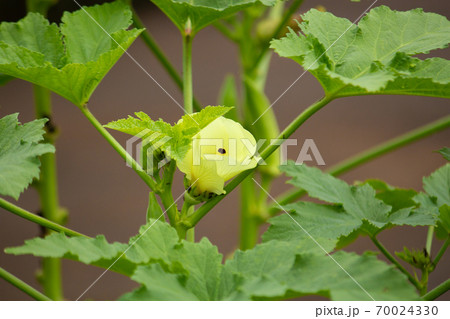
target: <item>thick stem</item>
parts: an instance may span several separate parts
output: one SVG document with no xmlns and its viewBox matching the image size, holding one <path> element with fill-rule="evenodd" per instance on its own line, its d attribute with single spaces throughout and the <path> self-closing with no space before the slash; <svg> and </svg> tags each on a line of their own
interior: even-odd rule
<svg viewBox="0 0 450 319">
<path fill-rule="evenodd" d="M 58 224 L 63 224 L 67 217 L 66 211 L 62 209 L 59 204 L 57 176 L 56 158 L 54 153 L 47 153 L 40 157 L 41 164 L 39 181 L 36 183 L 39 194 L 42 216 L 47 219 Z M 44 289 L 44 293 L 54 300 L 63 300 L 62 279 L 61 270 L 62 272 L 61 260 L 56 258 L 42 258 L 42 284 Z M 51 92 L 47 89 L 37 85 L 33 85 L 36 114 L 37 118 L 47 118 L 48 120 L 45 127 L 46 131 L 44 138 L 45 142 L 54 145 L 56 137 L 56 129 L 52 121 Z M 45 235 L 49 234 L 52 231 L 46 228 Z"/>
<path fill-rule="evenodd" d="M 438 252 L 434 260 L 433 261 L 433 265 L 436 266 L 439 262 L 442 257 L 446 251 L 450 243 L 450 236 L 448 236 L 446 240 Z"/>
<path fill-rule="evenodd" d="M 422 295 L 422 296 L 426 294 L 428 289 L 429 270 L 428 268 L 427 268 L 423 270 L 422 271 L 422 277 L 420 283 L 421 286 L 420 291 L 420 295 Z"/>
<path fill-rule="evenodd" d="M 182 208 L 181 215 L 182 218 L 185 217 L 189 216 L 194 212 L 195 206 L 188 203 L 189 202 L 185 200 Z M 195 242 L 195 229 L 193 228 L 186 230 L 186 237 L 185 239 L 190 242 Z"/>
<path fill-rule="evenodd" d="M 184 87 L 183 91 L 184 103 L 184 109 L 186 114 L 189 114 L 193 112 L 193 105 L 192 62 L 192 46 L 193 36 L 191 32 L 191 24 L 188 18 L 183 36 L 183 79 Z M 180 239 L 185 238 L 189 241 L 194 242 L 195 240 L 195 231 L 193 227 L 189 229 L 183 229 L 186 228 L 181 225 L 176 228 L 182 228 L 178 231 Z M 185 201 L 182 211 L 182 218 L 187 218 L 193 213 L 194 207 L 189 204 Z"/>
<path fill-rule="evenodd" d="M 40 301 L 52 301 L 52 299 L 51 299 L 26 283 L 10 273 L 4 269 L 0 267 L 0 278 L 2 278 L 11 284 L 24 292 L 34 299 Z"/>
<path fill-rule="evenodd" d="M 436 299 L 445 293 L 450 290 L 450 279 L 447 279 L 446 281 L 442 283 L 438 286 L 427 293 L 423 296 L 422 297 L 423 300 L 428 301 L 432 301 Z"/>
<path fill-rule="evenodd" d="M 431 256 L 431 251 L 433 238 L 434 230 L 434 226 L 429 226 L 427 234 L 426 244 L 425 248 L 429 256 Z"/>
<path fill-rule="evenodd" d="M 49 229 L 62 233 L 66 234 L 68 236 L 73 237 L 80 236 L 88 238 L 90 237 L 80 233 L 63 226 L 44 218 L 27 211 L 1 198 L 0 199 L 0 207 L 18 216 L 37 224 Z"/>
<path fill-rule="evenodd" d="M 277 138 L 277 140 L 286 139 L 290 137 L 302 124 L 314 114 L 334 99 L 332 96 L 327 96 L 314 103 L 303 112 L 283 130 Z M 195 226 L 209 211 L 223 199 L 227 195 L 220 195 L 208 201 L 202 206 L 192 215 L 186 219 L 181 221 L 186 228 L 190 228 Z M 233 190 L 248 176 L 256 169 L 252 169 L 243 172 L 236 177 L 225 187 L 226 194 L 229 194 Z M 266 159 L 270 155 L 279 148 L 280 144 L 276 143 L 277 144 L 272 144 L 265 148 L 261 155 L 262 159 Z"/>
<path fill-rule="evenodd" d="M 397 261 L 381 243 L 374 237 L 370 236 L 370 237 L 372 241 L 375 245 L 383 254 L 386 258 L 390 261 L 403 273 L 407 276 L 409 281 L 419 290 L 421 290 L 421 284 Z"/>
<path fill-rule="evenodd" d="M 41 281 L 43 288 L 44 293 L 50 297 L 54 300 L 63 300 L 62 277 L 62 266 L 61 259 L 55 258 L 42 258 L 42 274 Z"/>
<path fill-rule="evenodd" d="M 285 12 L 277 27 L 273 33 L 272 36 L 269 37 L 269 41 L 270 41 L 280 35 L 281 31 L 285 28 L 293 14 L 297 11 L 302 4 L 304 0 L 294 0 L 292 3 Z M 251 68 L 252 70 L 256 68 L 268 50 L 270 45 L 270 42 L 268 42 L 262 49 L 260 53 L 254 61 L 254 63 Z"/>
<path fill-rule="evenodd" d="M 184 87 L 183 91 L 184 99 L 184 108 L 186 113 L 188 114 L 193 112 L 193 96 L 192 73 L 192 42 L 193 38 L 190 33 L 187 29 L 186 32 L 183 36 L 183 79 Z"/>
<path fill-rule="evenodd" d="M 118 153 L 132 168 L 151 189 L 155 190 L 157 186 L 155 182 L 142 168 L 124 148 L 114 138 L 102 125 L 89 110 L 86 105 L 85 107 L 80 107 L 81 111 L 85 116 L 97 130 Z"/>
<path fill-rule="evenodd" d="M 255 214 L 256 197 L 254 184 L 251 178 L 254 174 L 252 174 L 245 179 L 241 184 L 241 211 L 240 234 L 240 249 L 245 250 L 253 248 L 256 244 L 258 239 L 259 224 Z"/>
<path fill-rule="evenodd" d="M 347 159 L 330 168 L 327 172 L 332 175 L 337 176 L 346 172 L 383 155 L 404 146 L 450 127 L 450 115 L 443 118 L 418 128 L 394 138 Z M 277 198 L 277 202 L 281 205 L 285 205 L 292 202 L 305 194 L 304 190 L 296 189 L 295 190 L 287 192 Z M 277 204 L 273 204 L 270 211 L 272 215 L 279 211 L 279 207 Z"/>
<path fill-rule="evenodd" d="M 190 242 L 195 242 L 195 228 L 191 228 L 186 231 L 186 240 Z"/>
<path fill-rule="evenodd" d="M 172 226 L 175 226 L 179 218 L 178 215 L 178 210 L 173 197 L 172 193 L 172 189 L 173 177 L 175 172 L 176 166 L 176 162 L 172 159 L 171 162 L 165 167 L 161 184 L 162 188 L 157 191 L 157 192 L 161 199 L 163 205 L 167 214 L 169 221 Z"/>
<path fill-rule="evenodd" d="M 183 81 L 181 77 L 178 72 L 172 64 L 168 59 L 166 55 L 155 41 L 150 32 L 146 30 L 140 34 L 141 38 L 163 67 L 178 87 L 183 91 Z M 134 26 L 139 29 L 143 29 L 145 28 L 142 22 L 137 14 L 133 11 L 133 16 Z M 201 106 L 199 102 L 193 97 L 193 104 L 194 108 L 197 112 L 201 110 Z"/>
<path fill-rule="evenodd" d="M 270 54 L 267 54 L 264 60 L 264 63 L 260 63 L 254 72 L 249 73 L 242 62 L 243 81 L 244 105 L 243 111 L 247 129 L 254 135 L 257 140 L 268 140 L 264 146 L 268 145 L 270 140 L 279 134 L 279 129 L 275 115 L 272 109 L 266 110 L 271 106 L 264 92 L 265 82 L 270 63 Z M 242 197 L 240 235 L 240 246 L 242 250 L 250 249 L 256 245 L 259 233 L 260 221 L 264 218 L 258 214 L 266 211 L 267 201 L 260 198 L 266 196 L 266 193 L 259 191 L 260 195 L 258 199 L 257 192 L 252 181 L 249 177 L 243 182 L 241 191 Z M 279 155 L 277 151 L 266 160 L 266 165 L 259 167 L 262 183 L 269 188 L 272 180 L 275 176 L 279 175 Z M 253 52 L 246 52 L 247 46 L 241 42 L 241 56 L 253 56 Z M 251 58 L 242 58 L 243 62 Z"/>
</svg>

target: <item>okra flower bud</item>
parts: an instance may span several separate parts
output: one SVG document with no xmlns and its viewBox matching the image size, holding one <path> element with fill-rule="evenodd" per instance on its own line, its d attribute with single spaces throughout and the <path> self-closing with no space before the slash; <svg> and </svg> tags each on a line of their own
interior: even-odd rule
<svg viewBox="0 0 450 319">
<path fill-rule="evenodd" d="M 234 121 L 223 117 L 219 117 L 204 128 L 192 138 L 192 147 L 187 153 L 183 161 L 177 163 L 178 168 L 185 174 L 191 188 L 190 193 L 195 196 L 217 194 L 225 194 L 224 187 L 225 182 L 243 171 L 253 168 L 257 165 L 257 161 L 254 157 L 256 150 L 256 141 L 252 134 L 243 128 L 242 125 Z"/>
</svg>

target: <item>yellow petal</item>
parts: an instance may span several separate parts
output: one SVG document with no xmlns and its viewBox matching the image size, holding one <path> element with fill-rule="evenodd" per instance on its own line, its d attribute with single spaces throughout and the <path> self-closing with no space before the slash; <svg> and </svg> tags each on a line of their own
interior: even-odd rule
<svg viewBox="0 0 450 319">
<path fill-rule="evenodd" d="M 252 156 L 256 153 L 256 142 L 252 134 L 243 128 L 241 124 L 229 119 L 223 117 L 219 117 L 203 129 L 193 137 L 192 146 L 183 161 L 177 164 L 180 169 L 193 184 L 196 179 L 194 187 L 199 194 L 206 191 L 218 194 L 224 194 L 223 186 L 225 182 L 245 170 L 253 168 L 258 164 Z"/>
<path fill-rule="evenodd" d="M 217 169 L 215 161 L 206 160 L 205 158 L 200 158 L 200 165 L 192 165 L 191 176 L 191 182 L 198 193 L 209 192 L 214 193 L 219 195 L 225 193 L 224 186 L 225 180 L 217 174 Z"/>
<path fill-rule="evenodd" d="M 191 180 L 191 173 L 193 158 L 192 149 L 190 149 L 186 154 L 182 162 L 177 162 L 177 166 L 181 172 L 182 172 L 187 175 L 186 176 L 188 180 Z"/>
</svg>

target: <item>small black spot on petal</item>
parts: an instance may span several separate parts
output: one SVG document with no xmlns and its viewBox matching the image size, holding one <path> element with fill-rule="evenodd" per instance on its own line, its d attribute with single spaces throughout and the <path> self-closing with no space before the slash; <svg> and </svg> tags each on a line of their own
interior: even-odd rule
<svg viewBox="0 0 450 319">
<path fill-rule="evenodd" d="M 218 151 L 220 154 L 226 154 L 226 150 L 222 148 L 219 148 Z"/>
</svg>

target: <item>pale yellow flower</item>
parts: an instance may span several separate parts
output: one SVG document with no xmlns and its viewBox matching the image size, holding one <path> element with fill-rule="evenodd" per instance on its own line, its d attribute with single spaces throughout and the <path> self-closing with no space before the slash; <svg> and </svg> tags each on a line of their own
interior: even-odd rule
<svg viewBox="0 0 450 319">
<path fill-rule="evenodd" d="M 243 128 L 241 124 L 229 119 L 223 117 L 219 117 L 203 129 L 193 137 L 192 147 L 186 155 L 183 161 L 177 164 L 178 168 L 185 174 L 187 179 L 193 184 L 194 194 L 196 195 L 206 193 L 223 194 L 225 182 L 245 170 L 253 168 L 258 164 L 254 156 L 256 152 L 256 141 L 252 134 Z"/>
</svg>

